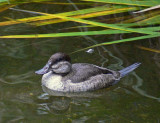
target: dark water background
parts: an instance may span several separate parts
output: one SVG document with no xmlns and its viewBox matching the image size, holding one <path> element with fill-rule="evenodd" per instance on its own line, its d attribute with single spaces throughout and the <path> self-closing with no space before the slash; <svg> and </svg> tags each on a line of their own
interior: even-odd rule
<svg viewBox="0 0 160 123">
<path fill-rule="evenodd" d="M 125 35 L 121 34 L 115 35 L 108 35 L 69 37 L 57 38 L 29 39 L 0 39 L 0 123 L 37 123 L 35 122 L 50 123 L 70 122 L 77 123 L 81 122 L 117 123 L 159 123 L 160 121 L 160 54 L 142 50 L 137 48 L 136 45 L 159 48 L 159 38 L 147 39 L 145 40 L 100 47 L 94 49 L 94 53 L 90 54 L 83 51 L 71 55 L 72 61 L 73 63 L 78 62 L 82 62 L 94 64 L 116 70 L 118 70 L 135 62 L 140 62 L 143 64 L 131 74 L 126 77 L 113 87 L 108 88 L 89 93 L 84 93 L 68 97 L 64 96 L 54 96 L 49 95 L 42 90 L 41 82 L 41 76 L 35 75 L 33 71 L 40 69 L 46 63 L 48 59 L 53 53 L 61 51 L 69 54 L 74 51 L 97 43 L 122 39 L 128 37 L 132 37 L 136 35 L 134 34 Z M 74 26 L 82 25 L 82 24 L 71 22 L 62 23 L 38 27 L 25 24 L 20 24 L 0 27 L 0 35 L 27 34 L 52 33 L 67 32 L 66 28 Z M 49 13 L 56 13 L 74 10 L 77 8 L 81 9 L 95 6 L 93 5 L 80 5 L 76 6 L 70 5 L 57 5 L 37 3 L 30 3 L 26 4 L 20 5 L 17 8 L 44 12 Z M 7 10 L 0 14 L 0 21 L 5 21 L 4 17 L 17 18 L 23 18 L 36 15 L 33 14 L 25 13 L 9 10 Z M 77 29 L 73 29 L 72 31 L 84 31 L 89 29 L 82 27 Z M 98 17 L 101 19 L 112 18 L 112 16 Z M 119 15 L 114 15 L 115 17 Z"/>
</svg>

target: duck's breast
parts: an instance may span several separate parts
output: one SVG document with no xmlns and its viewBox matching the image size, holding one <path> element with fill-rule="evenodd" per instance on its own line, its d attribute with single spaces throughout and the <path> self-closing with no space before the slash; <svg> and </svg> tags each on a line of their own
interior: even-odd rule
<svg viewBox="0 0 160 123">
<path fill-rule="evenodd" d="M 48 73 L 43 75 L 42 80 L 42 85 L 43 85 L 50 89 L 58 91 L 62 91 L 64 89 L 64 85 L 62 81 L 62 76 L 54 74 L 51 72 Z"/>
</svg>

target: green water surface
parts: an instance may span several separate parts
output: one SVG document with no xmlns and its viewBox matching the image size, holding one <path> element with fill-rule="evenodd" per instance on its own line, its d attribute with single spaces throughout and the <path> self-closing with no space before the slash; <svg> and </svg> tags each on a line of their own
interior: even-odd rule
<svg viewBox="0 0 160 123">
<path fill-rule="evenodd" d="M 84 51 L 73 54 L 69 54 L 72 52 L 85 47 L 93 45 L 96 43 L 122 39 L 124 34 L 118 34 L 116 35 L 83 36 L 75 37 L 52 38 L 30 39 L 0 39 L 0 123 L 69 123 L 71 122 L 76 123 L 86 122 L 95 123 L 159 123 L 160 121 L 160 54 L 143 50 L 137 48 L 136 45 L 159 47 L 159 39 L 157 38 L 138 41 L 95 48 L 93 53 L 88 53 Z M 44 92 L 41 85 L 41 76 L 35 74 L 34 72 L 44 66 L 49 57 L 56 52 L 64 52 L 71 55 L 72 63 L 81 62 L 95 64 L 101 66 L 110 68 L 115 70 L 119 70 L 136 62 L 142 62 L 141 66 L 132 73 L 123 79 L 116 85 L 112 87 L 88 93 L 86 92 L 74 95 L 68 97 L 64 96 L 60 96 L 50 95 Z M 65 32 L 65 28 L 73 26 L 81 26 L 82 24 L 70 22 L 56 24 L 37 27 L 26 24 L 20 24 L 0 27 L 1 35 L 28 34 L 51 33 Z M 55 13 L 75 10 L 77 6 L 80 9 L 89 7 L 89 5 L 76 6 L 72 5 L 67 6 L 65 5 L 57 5 L 37 3 L 27 3 L 17 6 L 17 7 L 22 9 L 40 11 L 50 13 Z M 22 18 L 36 15 L 29 13 L 24 13 L 10 10 L 6 10 L 0 14 L 0 21 L 5 21 L 4 17 L 17 18 Z M 86 31 L 88 28 L 81 27 L 72 31 Z M 123 37 L 126 38 L 127 34 Z M 131 34 L 127 36 L 132 36 Z"/>
</svg>

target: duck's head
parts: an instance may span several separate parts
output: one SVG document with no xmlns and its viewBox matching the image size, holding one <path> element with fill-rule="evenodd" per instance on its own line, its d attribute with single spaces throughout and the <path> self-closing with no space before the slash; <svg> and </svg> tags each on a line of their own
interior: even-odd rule
<svg viewBox="0 0 160 123">
<path fill-rule="evenodd" d="M 50 57 L 50 58 L 45 66 L 41 69 L 35 72 L 37 74 L 45 74 L 51 71 L 54 73 L 59 74 L 66 74 L 70 72 L 71 70 L 71 60 L 69 56 L 64 53 L 59 52 L 54 54 Z"/>
</svg>

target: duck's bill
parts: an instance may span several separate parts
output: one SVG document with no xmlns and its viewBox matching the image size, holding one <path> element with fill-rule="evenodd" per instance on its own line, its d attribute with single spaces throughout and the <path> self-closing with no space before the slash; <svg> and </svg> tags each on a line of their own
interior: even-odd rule
<svg viewBox="0 0 160 123">
<path fill-rule="evenodd" d="M 45 74 L 49 72 L 50 64 L 50 62 L 48 62 L 43 68 L 37 71 L 35 71 L 36 74 L 40 74 L 41 75 Z"/>
</svg>

